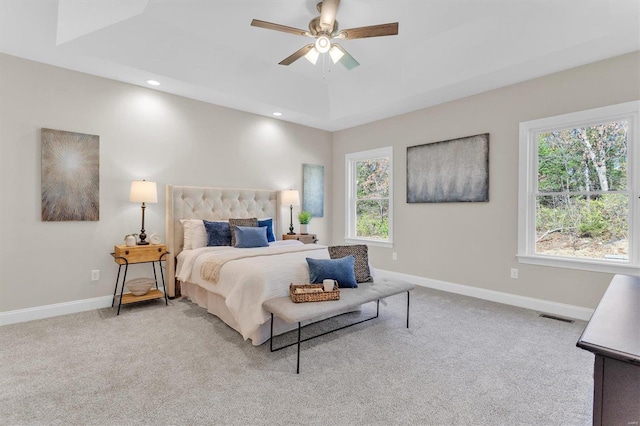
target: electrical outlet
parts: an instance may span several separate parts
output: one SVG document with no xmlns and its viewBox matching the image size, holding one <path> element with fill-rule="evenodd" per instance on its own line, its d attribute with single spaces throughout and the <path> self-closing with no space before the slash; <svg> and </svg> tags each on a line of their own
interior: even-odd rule
<svg viewBox="0 0 640 426">
<path fill-rule="evenodd" d="M 519 275 L 518 276 L 519 272 L 517 268 L 511 268 L 511 278 L 516 279 L 518 279 Z"/>
<path fill-rule="evenodd" d="M 397 260 L 397 252 L 392 252 L 392 260 Z"/>
<path fill-rule="evenodd" d="M 98 281 L 99 279 L 100 271 L 98 270 L 92 270 L 91 273 L 91 281 Z"/>
</svg>

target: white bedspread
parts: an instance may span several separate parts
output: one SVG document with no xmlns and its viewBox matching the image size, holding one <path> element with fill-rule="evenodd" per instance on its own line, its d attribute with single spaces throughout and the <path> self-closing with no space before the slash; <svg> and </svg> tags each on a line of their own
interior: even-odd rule
<svg viewBox="0 0 640 426">
<path fill-rule="evenodd" d="M 271 243 L 275 251 L 285 252 L 278 254 L 253 257 L 244 257 L 226 262 L 220 271 L 218 282 L 214 284 L 202 279 L 200 272 L 203 263 L 212 261 L 216 256 L 228 258 L 228 251 L 253 250 L 264 255 L 264 249 L 238 249 L 230 247 L 208 247 L 182 251 L 178 256 L 177 278 L 181 281 L 191 282 L 224 298 L 227 307 L 238 324 L 243 338 L 247 339 L 257 330 L 260 325 L 269 320 L 270 316 L 261 306 L 265 300 L 288 295 L 290 283 L 309 283 L 309 273 L 306 258 L 329 259 L 327 246 L 317 245 L 305 245 L 293 239 Z M 282 246 L 289 246 L 292 248 L 283 250 Z"/>
</svg>

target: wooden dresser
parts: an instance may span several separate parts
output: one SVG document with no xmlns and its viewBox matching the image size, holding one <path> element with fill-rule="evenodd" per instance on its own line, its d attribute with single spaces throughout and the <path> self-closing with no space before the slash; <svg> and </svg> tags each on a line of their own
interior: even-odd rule
<svg viewBox="0 0 640 426">
<path fill-rule="evenodd" d="M 598 426 L 617 425 L 640 425 L 640 277 L 621 275 L 616 275 L 610 284 L 578 342 L 577 346 L 595 354 L 594 380 L 593 424 Z"/>
</svg>

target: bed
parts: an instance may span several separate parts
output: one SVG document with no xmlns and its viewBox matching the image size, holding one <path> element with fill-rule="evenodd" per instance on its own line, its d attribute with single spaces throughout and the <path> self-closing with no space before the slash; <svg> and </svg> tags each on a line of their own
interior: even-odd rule
<svg viewBox="0 0 640 426">
<path fill-rule="evenodd" d="M 256 218 L 266 220 L 270 217 L 274 236 L 281 235 L 279 221 L 280 215 L 279 192 L 270 190 L 236 189 L 166 185 L 166 234 L 168 250 L 171 254 L 167 262 L 167 290 L 170 297 L 174 297 L 178 293 L 215 315 L 255 345 L 260 345 L 269 339 L 271 322 L 270 315 L 261 306 L 265 300 L 288 295 L 289 283 L 308 283 L 309 275 L 306 258 L 326 259 L 330 257 L 326 246 L 311 244 L 306 245 L 294 240 L 276 241 L 263 248 L 204 247 L 191 241 L 192 234 L 188 234 L 185 242 L 185 227 L 203 220 L 220 222 L 238 218 Z M 290 330 L 294 326 L 276 318 L 273 325 L 275 335 Z M 205 274 L 203 267 L 209 268 Z"/>
</svg>

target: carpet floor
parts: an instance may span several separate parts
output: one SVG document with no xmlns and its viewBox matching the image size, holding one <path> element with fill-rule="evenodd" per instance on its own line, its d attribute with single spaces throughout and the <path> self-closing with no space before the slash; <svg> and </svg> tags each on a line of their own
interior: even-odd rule
<svg viewBox="0 0 640 426">
<path fill-rule="evenodd" d="M 139 425 L 143 424 L 214 425 L 590 425 L 593 384 L 593 355 L 574 346 L 586 324 L 582 321 L 567 323 L 540 317 L 538 312 L 424 288 L 416 288 L 411 297 L 410 328 L 406 329 L 406 295 L 393 296 L 380 306 L 380 317 L 302 344 L 300 375 L 295 374 L 296 346 L 271 354 L 268 343 L 255 347 L 207 311 L 186 300 L 174 299 L 167 308 L 160 300 L 124 306 L 119 316 L 110 308 L 0 327 L 0 425 Z M 368 304 L 359 312 L 315 325 L 309 333 L 375 313 L 375 304 Z"/>
</svg>

